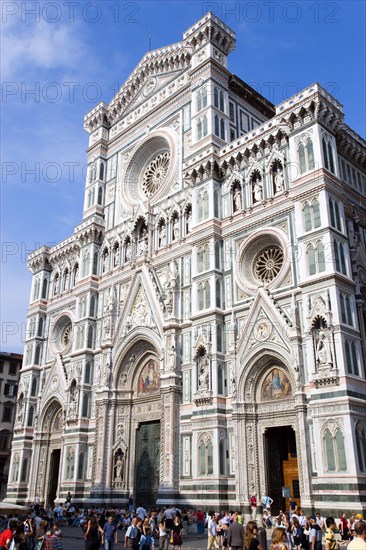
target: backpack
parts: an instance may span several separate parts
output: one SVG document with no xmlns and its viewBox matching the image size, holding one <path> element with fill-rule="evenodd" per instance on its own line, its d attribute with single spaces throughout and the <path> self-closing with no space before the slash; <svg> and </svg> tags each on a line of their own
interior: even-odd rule
<svg viewBox="0 0 366 550">
<path fill-rule="evenodd" d="M 151 537 L 149 535 L 145 535 L 145 540 L 142 545 L 142 549 L 140 550 L 150 550 L 151 546 Z"/>
</svg>

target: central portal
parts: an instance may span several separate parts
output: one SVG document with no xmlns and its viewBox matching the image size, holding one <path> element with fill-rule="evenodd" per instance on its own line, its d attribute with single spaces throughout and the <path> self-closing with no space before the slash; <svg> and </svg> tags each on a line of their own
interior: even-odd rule
<svg viewBox="0 0 366 550">
<path fill-rule="evenodd" d="M 160 421 L 152 422 L 142 423 L 137 430 L 136 435 L 136 457 L 135 480 L 135 484 L 136 506 L 142 505 L 148 507 L 155 505 L 158 496 L 160 461 Z"/>
<path fill-rule="evenodd" d="M 58 482 L 59 474 L 60 463 L 61 449 L 54 449 L 51 454 L 50 461 L 49 482 L 48 487 L 47 502 L 51 505 L 53 505 L 57 495 Z"/>
<path fill-rule="evenodd" d="M 289 426 L 268 428 L 265 435 L 267 452 L 267 478 L 268 494 L 274 500 L 270 511 L 277 515 L 281 509 L 284 512 L 289 510 L 289 496 L 295 497 L 298 507 L 300 508 L 299 476 L 298 471 L 298 466 L 295 431 Z"/>
</svg>

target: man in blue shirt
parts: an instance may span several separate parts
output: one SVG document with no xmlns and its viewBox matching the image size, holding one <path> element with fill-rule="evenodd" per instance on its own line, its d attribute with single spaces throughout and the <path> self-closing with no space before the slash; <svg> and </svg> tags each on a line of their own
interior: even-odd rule
<svg viewBox="0 0 366 550">
<path fill-rule="evenodd" d="M 104 546 L 105 550 L 113 550 L 114 546 L 114 544 L 117 544 L 117 528 L 115 524 L 114 525 L 114 520 L 113 516 L 109 516 L 107 523 L 104 526 L 102 538 L 102 544 L 104 544 Z"/>
</svg>

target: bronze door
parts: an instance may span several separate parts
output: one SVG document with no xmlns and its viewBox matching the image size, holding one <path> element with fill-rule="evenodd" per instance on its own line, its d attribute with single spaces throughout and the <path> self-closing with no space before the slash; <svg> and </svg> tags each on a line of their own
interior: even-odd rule
<svg viewBox="0 0 366 550">
<path fill-rule="evenodd" d="M 135 483 L 136 507 L 140 505 L 147 507 L 155 505 L 158 496 L 159 480 L 160 456 L 160 421 L 155 422 L 142 423 L 137 430 L 136 435 L 136 452 Z"/>
</svg>

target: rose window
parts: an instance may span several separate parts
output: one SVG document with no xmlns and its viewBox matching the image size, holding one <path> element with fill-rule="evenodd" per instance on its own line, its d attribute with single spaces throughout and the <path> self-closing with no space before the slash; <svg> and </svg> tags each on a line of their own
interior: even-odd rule
<svg viewBox="0 0 366 550">
<path fill-rule="evenodd" d="M 256 278 L 264 282 L 268 283 L 275 279 L 279 273 L 282 267 L 284 259 L 284 255 L 282 249 L 277 246 L 271 246 L 262 251 L 258 256 L 255 262 L 254 267 L 254 271 Z"/>
<path fill-rule="evenodd" d="M 142 186 L 145 195 L 149 196 L 153 195 L 157 191 L 164 181 L 168 171 L 170 159 L 170 152 L 165 152 L 159 154 L 150 162 L 145 170 L 143 177 L 143 181 Z"/>
<path fill-rule="evenodd" d="M 72 326 L 73 325 L 69 324 L 64 329 L 61 336 L 61 344 L 65 347 L 70 343 L 72 330 Z"/>
</svg>

